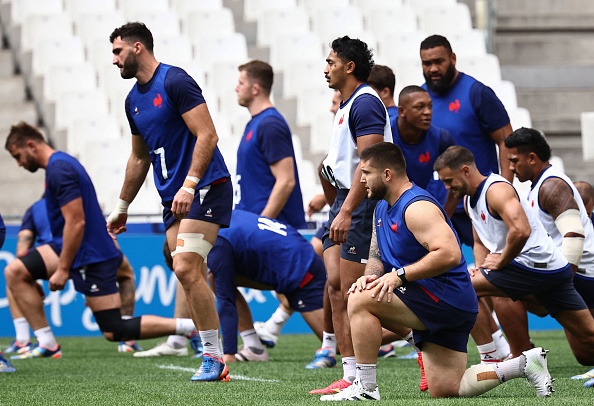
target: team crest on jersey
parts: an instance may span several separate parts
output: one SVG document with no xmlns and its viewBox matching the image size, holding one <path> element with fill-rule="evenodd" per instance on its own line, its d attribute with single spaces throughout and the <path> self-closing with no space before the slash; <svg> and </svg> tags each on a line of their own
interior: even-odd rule
<svg viewBox="0 0 594 406">
<path fill-rule="evenodd" d="M 534 207 L 535 203 L 533 199 L 531 202 L 531 207 Z"/>
<path fill-rule="evenodd" d="M 355 246 L 351 246 L 348 250 L 348 254 L 356 255 L 357 253 L 356 251 L 356 247 Z"/>
<path fill-rule="evenodd" d="M 339 126 L 341 126 L 344 120 L 344 114 L 343 114 L 340 119 L 338 123 Z"/>
<path fill-rule="evenodd" d="M 162 107 L 163 100 L 161 94 L 160 96 L 160 93 L 154 98 L 153 103 L 155 107 L 160 108 Z"/>
<path fill-rule="evenodd" d="M 398 225 L 397 223 L 393 223 L 390 228 L 391 228 L 392 231 L 396 233 L 398 230 Z"/>
<path fill-rule="evenodd" d="M 208 208 L 205 214 L 206 217 L 212 217 L 212 209 L 210 208 Z"/>
<path fill-rule="evenodd" d="M 419 155 L 419 162 L 422 164 L 426 165 L 430 162 L 431 156 L 428 150 L 424 153 Z"/>
<path fill-rule="evenodd" d="M 246 138 L 245 136 L 246 141 L 250 141 L 253 135 L 253 130 L 250 130 L 246 136 Z"/>
<path fill-rule="evenodd" d="M 485 221 L 486 223 L 486 217 L 483 211 L 482 210 L 480 216 L 484 223 Z"/>
<path fill-rule="evenodd" d="M 457 99 L 454 101 L 449 103 L 449 111 L 456 113 L 458 113 L 460 109 L 461 105 L 459 99 Z"/>
</svg>

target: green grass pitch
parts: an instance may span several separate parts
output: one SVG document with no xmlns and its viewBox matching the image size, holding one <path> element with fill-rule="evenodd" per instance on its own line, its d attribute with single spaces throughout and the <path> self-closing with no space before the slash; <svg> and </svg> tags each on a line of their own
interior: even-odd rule
<svg viewBox="0 0 594 406">
<path fill-rule="evenodd" d="M 308 390 L 324 386 L 341 377 L 341 368 L 318 370 L 307 370 L 303 367 L 310 361 L 319 342 L 313 335 L 282 335 L 276 348 L 269 350 L 271 361 L 266 363 L 240 363 L 230 364 L 232 379 L 229 383 L 192 383 L 188 380 L 201 361 L 188 357 L 132 358 L 132 354 L 117 353 L 117 344 L 108 342 L 101 338 L 59 338 L 63 353 L 62 359 L 14 360 L 18 372 L 0 374 L 0 405 L 249 405 L 302 405 L 319 403 L 319 397 L 308 394 Z M 515 405 L 570 404 L 574 405 L 593 404 L 594 389 L 583 388 L 583 381 L 570 380 L 570 377 L 589 370 L 575 361 L 562 331 L 533 332 L 531 336 L 536 345 L 549 349 L 549 369 L 555 380 L 553 397 L 546 399 L 536 398 L 534 389 L 523 379 L 513 380 L 477 398 L 431 400 L 428 394 L 418 391 L 419 371 L 415 360 L 380 359 L 378 365 L 378 381 L 383 403 L 394 405 Z M 469 344 L 469 363 L 478 363 L 478 354 L 472 340 Z M 144 340 L 139 343 L 147 350 L 159 340 Z M 0 339 L 0 348 L 7 348 L 9 338 Z M 399 356 L 405 354 L 408 349 L 398 349 Z"/>
</svg>

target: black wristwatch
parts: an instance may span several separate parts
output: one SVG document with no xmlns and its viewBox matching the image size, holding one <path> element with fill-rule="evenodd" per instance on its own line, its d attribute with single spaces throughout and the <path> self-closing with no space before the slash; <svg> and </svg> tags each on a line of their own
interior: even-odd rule
<svg viewBox="0 0 594 406">
<path fill-rule="evenodd" d="M 405 272 L 405 268 L 403 267 L 396 269 L 397 276 L 401 279 L 403 285 L 407 283 L 408 282 L 406 278 Z"/>
</svg>

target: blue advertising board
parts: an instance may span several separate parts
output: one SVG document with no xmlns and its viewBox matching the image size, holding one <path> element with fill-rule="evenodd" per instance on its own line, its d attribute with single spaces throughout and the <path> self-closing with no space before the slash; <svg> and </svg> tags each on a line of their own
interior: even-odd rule
<svg viewBox="0 0 594 406">
<path fill-rule="evenodd" d="M 155 226 L 150 224 L 130 226 L 131 232 L 121 235 L 118 239 L 122 249 L 133 266 L 136 280 L 136 298 L 135 315 L 149 314 L 172 317 L 174 309 L 177 278 L 165 265 L 162 251 L 164 236 L 162 232 L 154 232 Z M 84 336 L 101 335 L 89 309 L 85 307 L 84 297 L 75 291 L 71 281 L 63 291 L 50 292 L 45 281 L 43 285 L 46 296 L 44 308 L 50 324 L 56 336 Z M 278 305 L 274 292 L 241 288 L 240 290 L 249 304 L 254 320 L 266 320 L 274 311 Z M 0 337 L 14 337 L 14 329 L 6 297 L 6 287 L 4 277 L 0 275 Z M 0 253 L 0 272 L 13 259 L 16 245 L 16 227 L 8 227 L 6 241 Z M 283 333 L 309 333 L 310 329 L 299 314 L 295 313 L 283 329 Z M 530 329 L 541 330 L 559 329 L 560 325 L 550 317 L 540 318 L 529 314 Z M 468 247 L 463 247 L 463 254 L 472 263 L 472 250 Z"/>
</svg>

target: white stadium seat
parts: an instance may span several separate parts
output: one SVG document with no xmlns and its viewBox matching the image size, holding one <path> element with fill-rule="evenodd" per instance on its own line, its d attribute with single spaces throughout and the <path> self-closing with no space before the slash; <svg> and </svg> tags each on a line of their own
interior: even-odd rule
<svg viewBox="0 0 594 406">
<path fill-rule="evenodd" d="M 444 5 L 437 7 L 432 7 L 424 8 L 418 12 L 419 22 L 419 26 L 421 30 L 429 34 L 439 34 L 446 35 L 452 32 L 466 32 L 472 30 L 472 23 L 469 9 L 467 5 L 463 3 L 457 3 L 453 5 Z"/>
<path fill-rule="evenodd" d="M 313 119 L 310 125 L 310 147 L 309 149 L 310 153 L 327 153 L 329 148 L 329 143 L 333 127 L 333 116 L 331 112 L 327 111 L 325 112 L 318 112 Z"/>
<path fill-rule="evenodd" d="M 502 102 L 504 106 L 507 110 L 512 110 L 518 108 L 517 101 L 517 97 L 515 87 L 513 83 L 506 80 L 502 80 L 502 81 L 494 83 L 490 86 L 498 97 Z"/>
<path fill-rule="evenodd" d="M 111 45 L 109 42 L 109 38 L 114 29 L 124 24 L 126 20 L 120 10 L 107 11 L 95 13 L 82 12 L 74 22 L 76 34 L 81 37 L 90 53 L 93 48 L 93 44 L 101 44 L 95 41 L 99 39 L 103 42 L 104 46 L 100 48 L 102 52 L 111 54 Z M 109 61 L 109 54 L 105 59 Z"/>
<path fill-rule="evenodd" d="M 334 89 L 329 89 L 328 86 L 307 86 L 303 85 L 297 92 L 297 108 L 296 121 L 297 125 L 302 126 L 311 125 L 313 121 L 319 112 L 327 110 L 334 93 Z"/>
<path fill-rule="evenodd" d="M 55 108 L 55 127 L 58 129 L 68 128 L 76 119 L 84 117 L 90 117 L 98 115 L 104 115 L 108 114 L 108 103 L 107 98 L 103 90 L 99 89 L 81 92 L 74 91 L 62 94 L 59 100 L 56 101 Z"/>
<path fill-rule="evenodd" d="M 530 114 L 528 110 L 524 108 L 519 107 L 515 109 L 510 109 L 507 111 L 510 118 L 510 122 L 513 130 L 523 127 L 531 128 L 532 126 L 531 118 Z"/>
<path fill-rule="evenodd" d="M 189 66 L 193 60 L 193 47 L 187 36 L 178 35 L 169 37 L 165 36 L 154 38 L 154 54 L 158 61 L 171 65 L 182 67 Z"/>
<path fill-rule="evenodd" d="M 315 59 L 303 59 L 295 60 L 291 65 L 287 66 L 283 76 L 283 95 L 286 97 L 295 97 L 304 84 L 311 86 L 315 86 L 319 88 L 327 87 L 327 83 L 324 76 L 325 60 Z"/>
<path fill-rule="evenodd" d="M 247 21 L 255 21 L 260 19 L 266 11 L 283 9 L 288 10 L 296 8 L 297 4 L 296 0 L 276 0 L 272 1 L 268 0 L 244 0 L 244 19 Z"/>
<path fill-rule="evenodd" d="M 580 116 L 581 124 L 581 133 L 583 156 L 583 161 L 594 161 L 594 112 L 582 112 Z"/>
<path fill-rule="evenodd" d="M 44 84 L 43 95 L 44 99 L 54 101 L 59 98 L 62 93 L 72 91 L 74 82 L 76 90 L 91 90 L 97 88 L 97 76 L 94 67 L 88 62 L 79 62 L 65 65 L 52 66 L 44 76 Z"/>
<path fill-rule="evenodd" d="M 312 17 L 319 9 L 337 9 L 351 6 L 349 0 L 299 0 L 299 4 L 311 13 Z"/>
<path fill-rule="evenodd" d="M 247 43 L 244 35 L 240 33 L 234 33 L 221 36 L 204 36 L 200 42 L 194 42 L 195 50 L 195 57 L 204 68 L 206 72 L 210 71 L 214 63 L 225 61 L 235 61 L 239 60 L 244 61 L 248 61 Z"/>
<path fill-rule="evenodd" d="M 358 38 L 364 30 L 363 17 L 358 7 L 351 6 L 337 8 L 318 8 L 312 15 L 312 24 L 313 30 L 319 34 L 325 43 L 329 43 L 339 37 L 347 35 L 353 38 Z M 326 4 L 326 1 L 320 3 Z"/>
<path fill-rule="evenodd" d="M 401 59 L 416 59 L 420 61 L 420 44 L 427 37 L 422 31 L 400 32 L 392 32 L 389 32 L 378 38 L 378 58 L 385 62 L 389 66 L 394 69 L 397 61 Z"/>
<path fill-rule="evenodd" d="M 116 0 L 65 0 L 65 7 L 73 19 L 73 20 L 77 21 L 82 14 L 103 14 L 107 12 L 112 12 L 116 10 Z M 116 26 L 114 24 L 114 29 Z"/>
<path fill-rule="evenodd" d="M 307 35 L 310 31 L 310 23 L 309 16 L 303 8 L 289 9 L 291 10 L 284 9 L 272 10 L 266 11 L 258 22 L 257 29 L 257 41 L 259 45 L 266 46 L 274 45 L 276 39 L 284 35 L 290 34 L 297 35 Z"/>
<path fill-rule="evenodd" d="M 27 16 L 25 21 L 22 25 L 21 40 L 21 51 L 27 51 L 32 49 L 38 42 L 45 40 L 59 40 L 73 37 L 73 29 L 71 17 L 66 13 L 60 13 L 58 14 L 37 14 Z"/>
<path fill-rule="evenodd" d="M 171 3 L 173 8 L 177 11 L 180 16 L 184 16 L 194 11 L 200 11 L 215 10 L 223 8 L 223 0 L 172 0 Z"/>
<path fill-rule="evenodd" d="M 458 57 L 456 61 L 456 66 L 458 70 L 471 76 L 489 86 L 494 83 L 500 82 L 502 80 L 500 66 L 498 56 L 491 54 L 487 54 L 483 56 L 463 57 Z"/>
<path fill-rule="evenodd" d="M 169 0 L 122 0 L 118 2 L 120 11 L 121 10 L 128 21 L 137 21 L 137 14 L 152 11 L 165 11 L 169 10 Z"/>
<path fill-rule="evenodd" d="M 383 9 L 361 8 L 365 16 L 365 26 L 367 30 L 373 32 L 379 40 L 388 33 L 395 32 L 413 32 L 418 31 L 417 13 L 411 6 L 401 6 Z"/>
<path fill-rule="evenodd" d="M 419 12 L 426 8 L 431 8 L 449 6 L 455 5 L 457 2 L 457 0 L 404 0 L 404 4 L 409 5 Z"/>
<path fill-rule="evenodd" d="M 173 37 L 181 35 L 181 25 L 180 16 L 173 10 L 148 10 L 146 11 L 142 11 L 135 13 L 134 21 L 139 21 L 145 24 L 152 34 L 155 41 L 160 38 L 165 37 Z"/>
<path fill-rule="evenodd" d="M 235 32 L 235 25 L 233 15 L 230 9 L 224 8 L 220 9 L 216 9 L 200 11 L 193 11 L 185 15 L 182 19 L 182 27 L 184 34 L 188 36 L 192 42 L 199 43 L 204 40 L 205 36 L 219 35 L 217 36 L 229 35 Z"/>
<path fill-rule="evenodd" d="M 323 64 L 326 58 L 328 47 L 322 41 L 321 37 L 315 32 L 286 34 L 275 37 L 270 48 L 270 62 L 275 70 L 285 70 L 297 60 L 318 60 Z"/>
<path fill-rule="evenodd" d="M 485 36 L 481 30 L 472 29 L 468 31 L 448 33 L 447 37 L 452 47 L 454 53 L 459 57 L 464 57 L 471 58 L 477 56 L 483 56 L 487 54 Z"/>
<path fill-rule="evenodd" d="M 56 40 L 44 40 L 39 42 L 34 46 L 32 56 L 32 71 L 36 76 L 48 71 L 53 66 L 83 62 L 85 61 L 85 55 L 83 43 L 79 37 L 73 37 Z M 68 59 L 66 62 L 63 56 L 68 55 Z"/>
<path fill-rule="evenodd" d="M 99 140 L 118 140 L 122 139 L 122 133 L 120 123 L 113 115 L 107 114 L 107 115 L 87 117 L 78 118 L 72 121 L 70 125 L 67 129 L 67 152 L 75 155 L 79 157 L 84 154 L 87 143 Z"/>
</svg>

